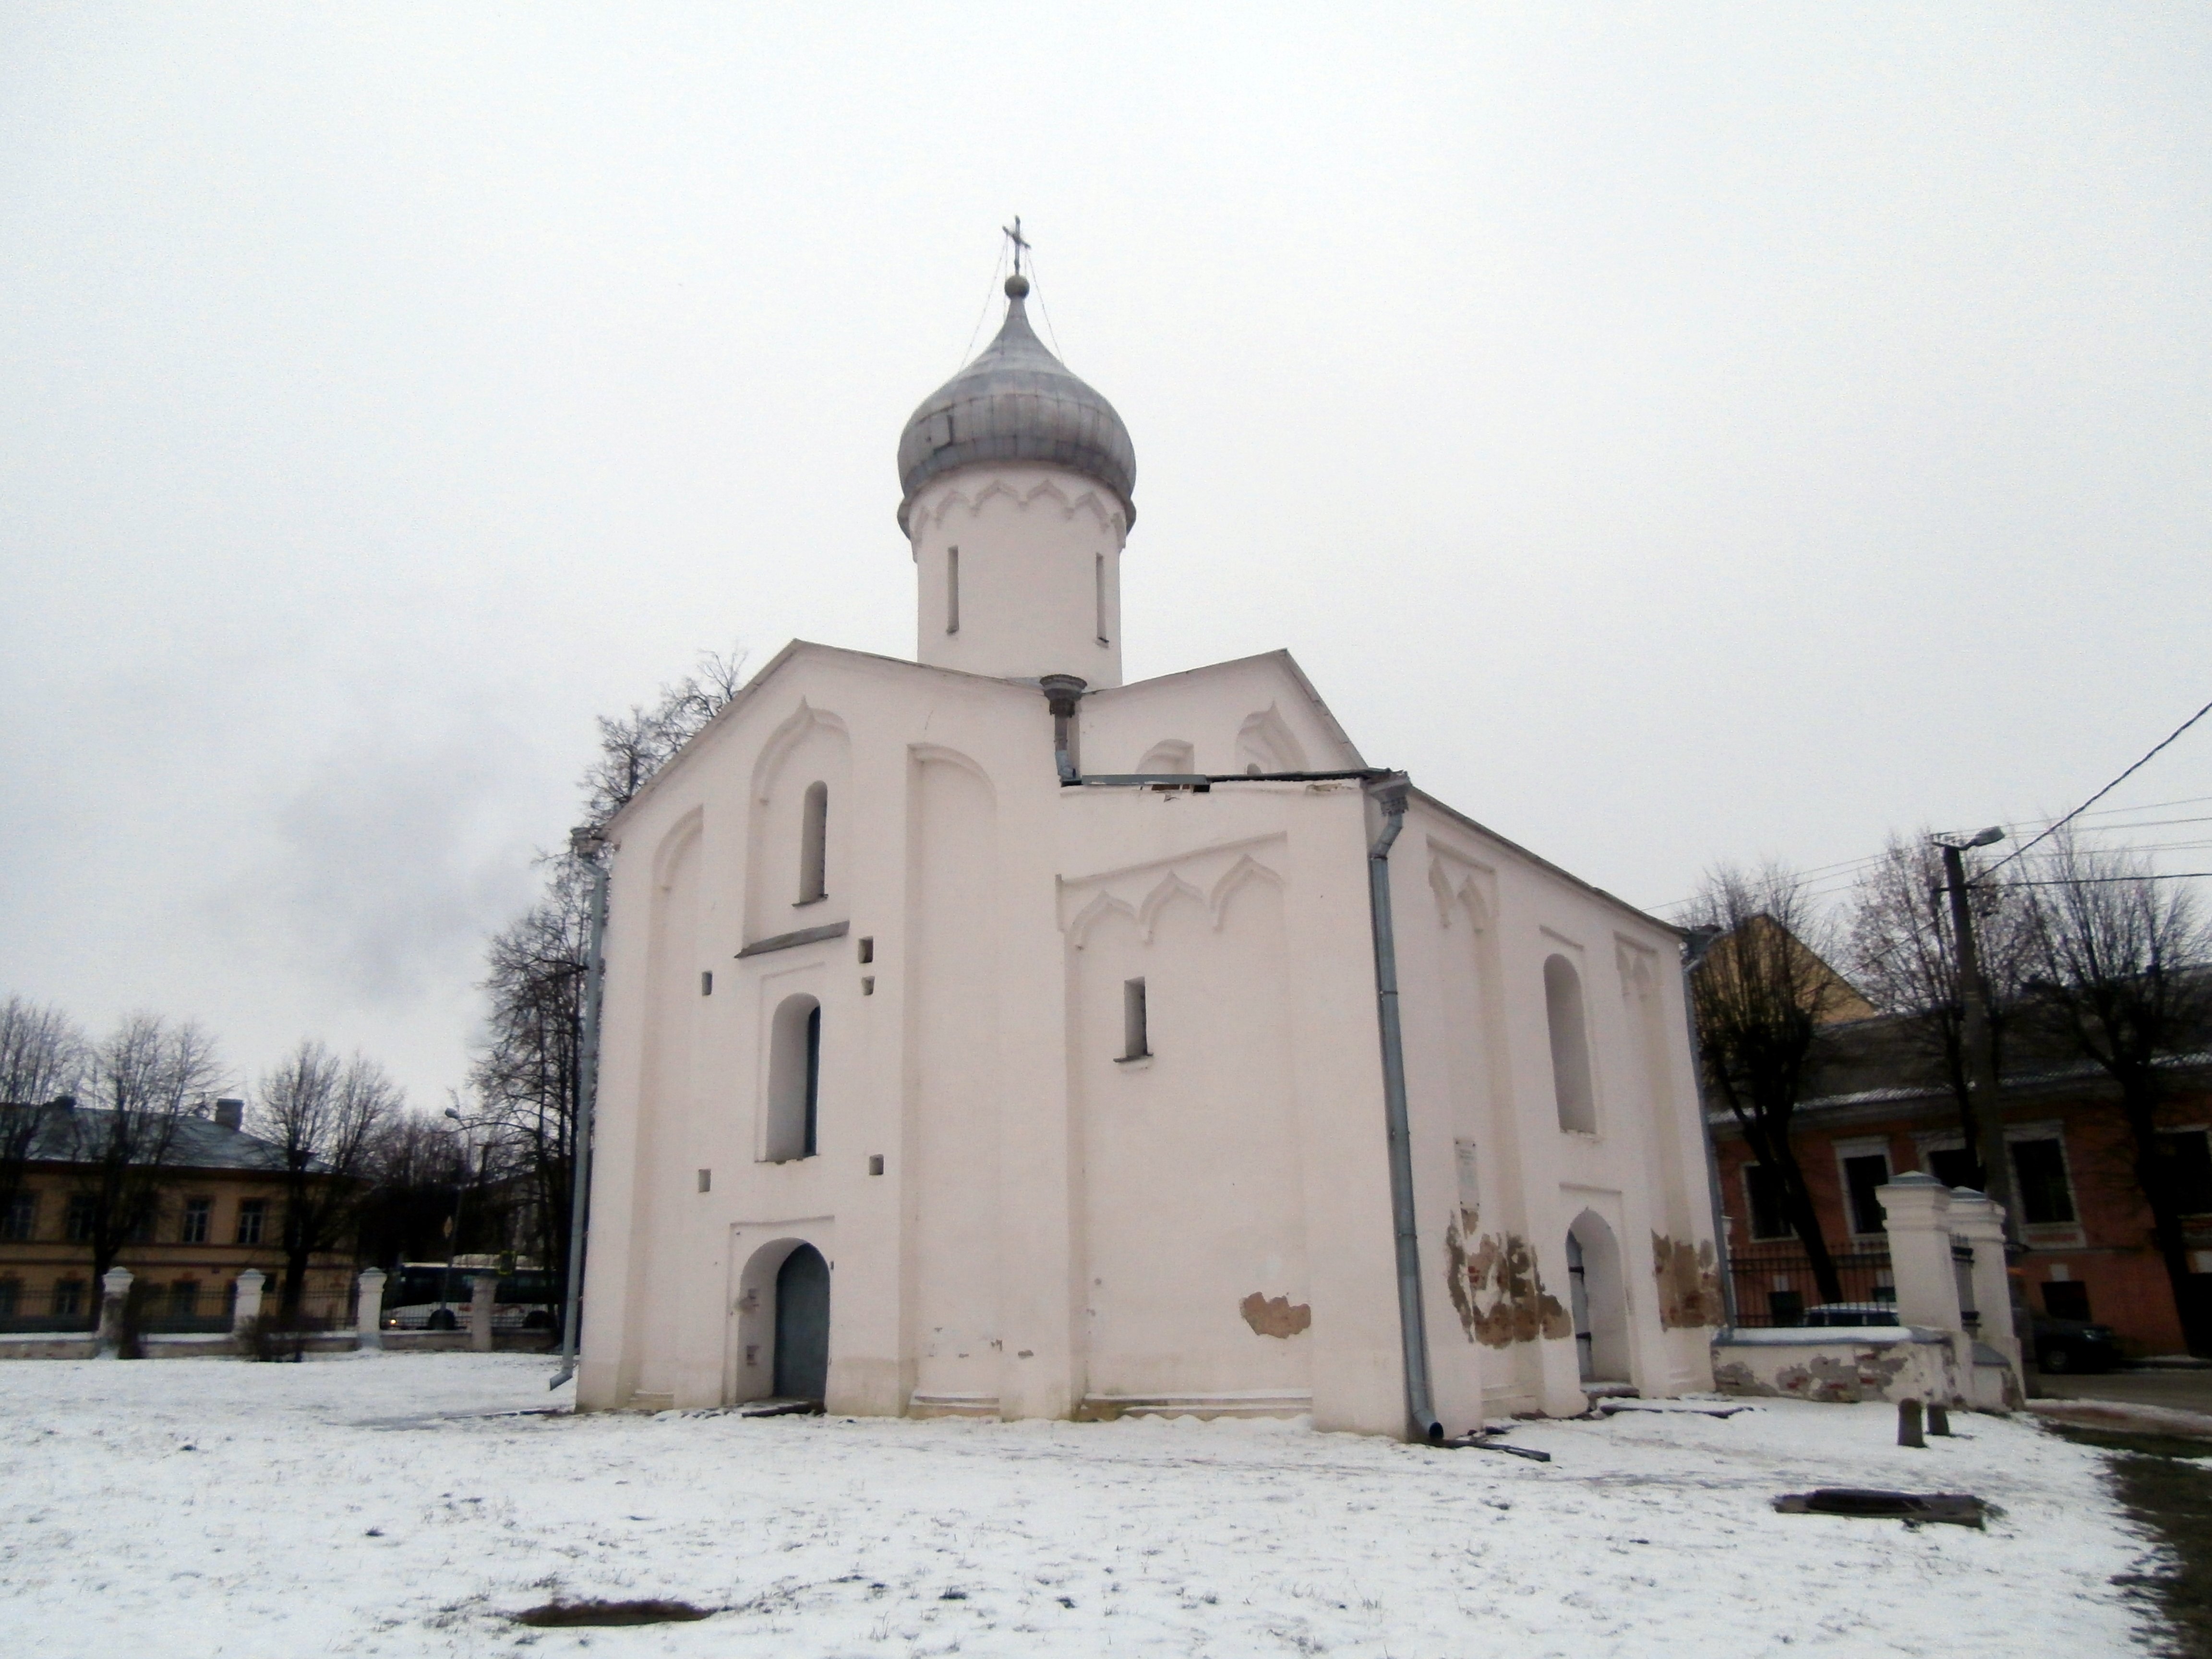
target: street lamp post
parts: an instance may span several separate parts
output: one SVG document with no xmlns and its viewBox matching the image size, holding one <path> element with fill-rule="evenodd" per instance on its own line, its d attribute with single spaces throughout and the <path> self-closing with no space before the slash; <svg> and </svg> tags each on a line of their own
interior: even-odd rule
<svg viewBox="0 0 2212 1659">
<path fill-rule="evenodd" d="M 1991 845 L 2006 838 L 2002 828 L 1991 826 L 1963 841 L 1935 838 L 1942 855 L 1954 939 L 1956 987 L 1961 1013 L 1961 1042 L 1970 1095 L 1975 1108 L 1978 1160 L 1981 1166 L 1984 1194 L 2001 1209 L 2008 1269 L 2027 1253 L 2005 1132 L 1997 1062 L 1989 1015 L 1987 983 L 1981 969 L 1963 852 Z M 2020 1345 L 2023 1389 L 2032 1397 L 2037 1393 L 2037 1368 L 2032 1321 L 2021 1280 L 2008 1270 L 2007 1276 L 2014 1331 Z"/>
</svg>

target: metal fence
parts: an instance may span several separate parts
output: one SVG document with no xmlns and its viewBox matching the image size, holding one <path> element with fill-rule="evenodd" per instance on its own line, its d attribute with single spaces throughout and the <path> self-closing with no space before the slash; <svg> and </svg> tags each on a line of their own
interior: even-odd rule
<svg viewBox="0 0 2212 1659">
<path fill-rule="evenodd" d="M 141 1277 L 132 1285 L 127 1325 L 146 1335 L 224 1333 L 233 1328 L 234 1294 L 230 1280 L 220 1279 L 157 1281 Z M 0 1278 L 0 1334 L 87 1333 L 98 1328 L 101 1299 L 97 1283 L 86 1274 L 36 1285 Z M 281 1281 L 272 1274 L 263 1300 L 264 1327 L 309 1333 L 351 1328 L 353 1317 L 350 1291 L 309 1291 L 295 1317 L 283 1317 L 280 1306 Z"/>
<path fill-rule="evenodd" d="M 1755 1243 L 1731 1253 L 1730 1266 L 1735 1296 L 1737 1325 L 1747 1328 L 1789 1328 L 1802 1324 L 1808 1310 L 1830 1303 L 1890 1304 L 1896 1299 L 1887 1243 L 1832 1250 L 1841 1295 L 1832 1297 L 1822 1295 L 1814 1274 L 1810 1258 L 1800 1242 L 1794 1239 L 1768 1244 Z"/>
<path fill-rule="evenodd" d="M 88 1278 L 65 1279 L 55 1285 L 30 1286 L 13 1279 L 0 1279 L 0 1333 L 22 1334 L 88 1332 L 96 1327 L 100 1301 Z"/>
</svg>

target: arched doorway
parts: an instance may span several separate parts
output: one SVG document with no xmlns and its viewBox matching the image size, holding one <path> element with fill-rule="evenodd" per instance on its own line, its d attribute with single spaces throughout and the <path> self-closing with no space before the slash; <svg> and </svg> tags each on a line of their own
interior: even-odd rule
<svg viewBox="0 0 2212 1659">
<path fill-rule="evenodd" d="M 1585 1383 L 1630 1381 L 1626 1289 L 1620 1249 L 1610 1225 L 1593 1211 L 1584 1210 L 1571 1224 L 1565 1243 L 1570 1280 L 1571 1313 L 1577 1352 L 1579 1379 Z"/>
<path fill-rule="evenodd" d="M 813 1246 L 803 1243 L 792 1250 L 776 1273 L 773 1389 L 776 1397 L 818 1401 L 824 1399 L 828 1359 L 830 1276 L 827 1261 Z"/>
</svg>

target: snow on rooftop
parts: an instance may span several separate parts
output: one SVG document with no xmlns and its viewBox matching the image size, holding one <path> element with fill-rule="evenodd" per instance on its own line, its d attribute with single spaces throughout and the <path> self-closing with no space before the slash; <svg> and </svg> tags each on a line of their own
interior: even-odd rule
<svg viewBox="0 0 2212 1659">
<path fill-rule="evenodd" d="M 1137 1420 L 1112 1425 L 512 1414 L 546 1409 L 549 1361 L 528 1356 L 387 1355 L 307 1364 L 25 1362 L 0 1366 L 0 1624 L 14 1652 L 63 1656 L 562 1653 L 745 1656 L 1333 1653 L 1354 1656 L 1769 1655 L 1780 1651 L 1987 1656 L 2116 1654 L 2131 1646 L 2132 1614 L 2110 1579 L 2150 1559 L 2106 1497 L 2098 1456 L 2018 1419 L 1960 1417 L 1962 1437 L 1914 1453 L 1895 1448 L 1893 1408 L 1768 1402 L 1723 1420 L 1682 1412 L 1622 1412 L 1608 1420 L 1516 1425 L 1513 1440 L 1553 1454 L 1551 1465 L 1254 1423 Z M 1844 1484 L 1977 1492 L 2007 1510 L 1986 1532 L 1772 1512 L 1774 1494 Z M 671 1598 L 729 1610 L 700 1622 L 595 1631 L 525 1631 L 507 1616 L 554 1598 Z"/>
</svg>

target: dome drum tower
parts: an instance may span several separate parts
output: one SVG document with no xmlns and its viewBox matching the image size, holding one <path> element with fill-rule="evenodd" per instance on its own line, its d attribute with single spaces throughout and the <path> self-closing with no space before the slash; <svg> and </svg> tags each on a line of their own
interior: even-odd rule
<svg viewBox="0 0 2212 1659">
<path fill-rule="evenodd" d="M 1126 428 L 1108 401 L 1062 366 L 1034 335 L 1024 313 L 1025 277 L 1009 278 L 1006 320 L 989 347 L 913 412 L 897 451 L 902 496 L 898 521 L 911 542 L 917 574 L 917 659 L 926 664 L 999 678 L 1035 680 L 1048 674 L 1075 674 L 1097 689 L 1121 684 L 1118 561 L 1133 515 L 1134 454 Z"/>
</svg>

